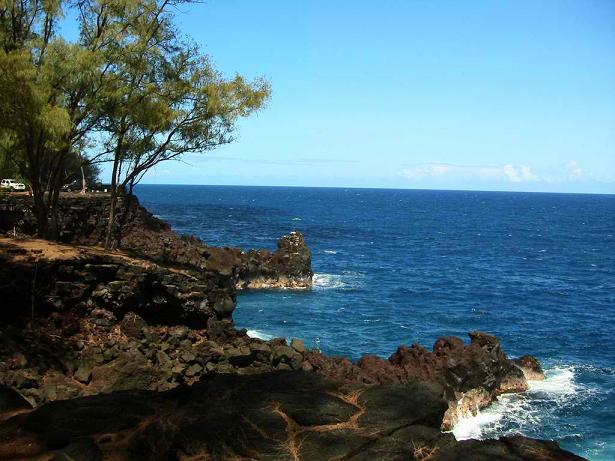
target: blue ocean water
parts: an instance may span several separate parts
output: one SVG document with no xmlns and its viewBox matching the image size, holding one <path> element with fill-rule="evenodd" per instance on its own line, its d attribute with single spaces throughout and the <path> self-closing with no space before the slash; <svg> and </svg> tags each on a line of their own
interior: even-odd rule
<svg viewBox="0 0 615 461">
<path fill-rule="evenodd" d="M 315 287 L 308 291 L 258 291 L 241 293 L 234 317 L 237 325 L 248 329 L 252 335 L 298 337 L 328 353 L 357 357 L 368 352 L 388 357 L 398 345 L 419 342 L 429 348 L 440 335 L 466 336 L 467 332 L 478 329 L 498 335 L 508 353 L 514 356 L 530 353 L 538 357 L 547 370 L 547 381 L 533 384 L 528 393 L 506 396 L 476 417 L 462 422 L 454 431 L 458 438 L 485 438 L 517 433 L 529 436 L 559 440 L 564 447 L 593 460 L 615 460 L 615 195 L 590 195 L 486 192 L 217 186 L 139 186 L 136 191 L 143 204 L 182 233 L 199 235 L 207 244 L 274 249 L 277 238 L 296 228 L 304 233 L 313 253 Z"/>
</svg>

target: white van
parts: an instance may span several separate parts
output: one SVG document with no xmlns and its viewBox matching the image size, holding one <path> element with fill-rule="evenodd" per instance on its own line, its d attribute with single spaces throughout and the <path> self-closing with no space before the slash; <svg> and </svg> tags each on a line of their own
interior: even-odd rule
<svg viewBox="0 0 615 461">
<path fill-rule="evenodd" d="M 2 189 L 6 189 L 12 191 L 24 191 L 27 189 L 26 188 L 25 184 L 21 183 L 18 182 L 13 179 L 2 179 L 0 182 L 0 188 Z"/>
</svg>

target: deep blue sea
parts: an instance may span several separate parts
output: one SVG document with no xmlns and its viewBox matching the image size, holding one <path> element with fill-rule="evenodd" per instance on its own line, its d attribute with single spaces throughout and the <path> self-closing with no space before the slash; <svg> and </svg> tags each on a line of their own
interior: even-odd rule
<svg viewBox="0 0 615 461">
<path fill-rule="evenodd" d="M 489 192 L 214 186 L 140 186 L 136 190 L 143 204 L 182 233 L 198 235 L 206 244 L 275 249 L 276 239 L 294 229 L 302 231 L 313 253 L 314 289 L 307 291 L 258 291 L 241 293 L 234 317 L 238 326 L 248 329 L 253 336 L 299 338 L 325 352 L 356 358 L 367 352 L 387 357 L 400 345 L 418 342 L 430 348 L 440 335 L 458 335 L 467 339 L 467 332 L 478 329 L 498 335 L 509 355 L 535 354 L 544 365 L 548 380 L 533 384 L 527 393 L 506 396 L 476 417 L 462 422 L 453 431 L 458 438 L 486 438 L 515 433 L 561 441 L 562 446 L 592 460 L 615 460 L 615 195 L 591 195 Z"/>
</svg>

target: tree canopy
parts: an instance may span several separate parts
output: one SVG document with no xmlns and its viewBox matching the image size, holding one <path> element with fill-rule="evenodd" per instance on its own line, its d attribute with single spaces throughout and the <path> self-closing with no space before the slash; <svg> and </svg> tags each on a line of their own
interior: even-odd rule
<svg viewBox="0 0 615 461">
<path fill-rule="evenodd" d="M 61 186 L 74 171 L 68 172 L 70 168 L 80 168 L 86 163 L 112 162 L 110 230 L 113 224 L 115 203 L 119 189 L 131 189 L 150 168 L 164 161 L 176 159 L 187 153 L 202 153 L 233 140 L 237 118 L 249 115 L 263 106 L 270 94 L 269 84 L 263 78 L 249 82 L 239 75 L 225 79 L 196 45 L 178 31 L 174 23 L 174 7 L 190 1 L 142 0 L 0 0 L 0 144 L 4 156 L 32 187 L 40 234 L 47 234 Z M 73 44 L 58 34 L 58 25 L 69 8 L 79 17 L 80 37 Z"/>
</svg>

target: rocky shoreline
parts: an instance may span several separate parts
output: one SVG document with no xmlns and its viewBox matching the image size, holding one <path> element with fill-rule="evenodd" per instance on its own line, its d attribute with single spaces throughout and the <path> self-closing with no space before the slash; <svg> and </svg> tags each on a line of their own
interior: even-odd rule
<svg viewBox="0 0 615 461">
<path fill-rule="evenodd" d="M 208 246 L 196 237 L 179 235 L 165 222 L 155 217 L 142 206 L 135 196 L 119 198 L 116 225 L 114 231 L 116 248 L 127 254 L 163 264 L 190 269 L 197 275 L 215 273 L 221 277 L 227 277 L 235 289 L 310 288 L 312 283 L 311 253 L 302 234 L 298 232 L 292 232 L 278 240 L 278 248 L 274 252 L 262 249 L 242 250 L 238 248 Z M 56 223 L 59 243 L 88 246 L 101 246 L 104 240 L 108 213 L 109 199 L 105 194 L 89 195 L 69 194 L 59 201 Z M 36 221 L 31 210 L 32 204 L 31 198 L 26 196 L 9 196 L 0 199 L 0 233 L 29 237 L 36 235 Z"/>
<path fill-rule="evenodd" d="M 104 198 L 69 197 L 61 203 L 61 244 L 33 239 L 26 198 L 0 205 L 0 229 L 24 238 L 0 237 L 0 298 L 5 306 L 0 314 L 0 459 L 83 460 L 229 460 L 233 459 L 268 460 L 415 460 L 496 459 L 582 460 L 551 442 L 511 436 L 489 441 L 456 441 L 449 431 L 459 419 L 491 403 L 501 393 L 526 391 L 528 379 L 544 379 L 539 363 L 530 355 L 511 361 L 493 335 L 471 332 L 469 344 L 456 337 L 439 338 L 431 351 L 419 345 L 401 346 L 387 359 L 366 355 L 356 362 L 307 349 L 301 340 L 259 340 L 234 327 L 232 317 L 238 288 L 306 288 L 312 284 L 311 255 L 302 235 L 294 232 L 280 240 L 277 252 L 208 247 L 197 239 L 181 237 L 131 199 L 123 203 L 118 251 L 108 252 L 96 247 L 103 234 Z"/>
</svg>

